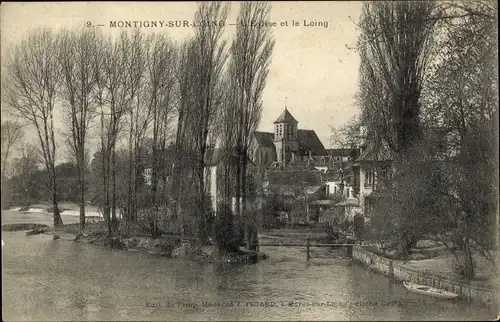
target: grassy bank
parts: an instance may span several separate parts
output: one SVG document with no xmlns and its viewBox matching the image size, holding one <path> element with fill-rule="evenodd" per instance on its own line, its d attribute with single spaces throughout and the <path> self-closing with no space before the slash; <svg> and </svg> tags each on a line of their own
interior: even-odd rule
<svg viewBox="0 0 500 322">
<path fill-rule="evenodd" d="M 45 229 L 50 227 L 48 225 L 31 223 L 16 223 L 14 224 L 8 224 L 2 225 L 1 230 L 4 231 L 19 231 L 30 230 Z"/>
<path fill-rule="evenodd" d="M 179 235 L 165 234 L 157 238 L 153 238 L 136 225 L 132 225 L 128 228 L 119 226 L 119 230 L 109 235 L 106 224 L 104 222 L 88 223 L 81 232 L 78 223 L 65 225 L 47 233 L 56 235 L 65 234 L 73 234 L 76 242 L 108 247 L 121 250 L 146 252 L 152 255 L 170 258 L 180 258 L 184 259 L 210 263 L 228 263 L 232 264 L 249 263 L 254 263 L 266 258 L 265 254 L 243 250 L 235 252 L 220 254 L 214 245 L 199 246 L 193 239 Z"/>
</svg>

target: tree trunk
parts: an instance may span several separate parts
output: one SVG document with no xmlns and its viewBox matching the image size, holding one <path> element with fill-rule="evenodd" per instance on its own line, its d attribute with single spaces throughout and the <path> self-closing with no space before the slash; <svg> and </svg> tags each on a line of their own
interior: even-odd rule
<svg viewBox="0 0 500 322">
<path fill-rule="evenodd" d="M 243 151 L 241 161 L 241 200 L 242 198 L 241 207 L 242 211 L 241 212 L 244 222 L 244 236 L 247 249 L 252 249 L 252 231 L 251 222 L 249 217 L 250 215 L 247 210 L 247 180 L 246 176 L 247 172 L 247 162 L 246 151 Z"/>
<path fill-rule="evenodd" d="M 116 155 L 115 148 L 113 145 L 112 152 L 112 165 L 111 163 L 112 169 L 112 198 L 111 203 L 112 217 L 111 221 L 112 225 L 112 231 L 116 231 L 117 227 L 116 206 Z"/>
<path fill-rule="evenodd" d="M 241 175 L 242 171 L 241 162 L 241 154 L 239 146 L 237 152 L 236 173 L 236 178 L 235 197 L 235 207 L 234 214 L 242 219 L 241 218 L 241 208 L 240 204 L 241 192 Z M 230 206 L 232 210 L 232 198 L 234 193 L 231 193 L 231 198 Z"/>
<path fill-rule="evenodd" d="M 82 162 L 79 167 L 79 175 L 80 195 L 80 206 L 79 204 L 80 212 L 79 218 L 80 220 L 80 230 L 83 230 L 85 226 L 85 194 L 84 171 L 84 167 Z"/>
<path fill-rule="evenodd" d="M 109 181 L 110 166 L 109 157 L 107 151 L 106 152 L 103 156 L 103 176 L 104 208 L 104 216 L 106 221 L 108 233 L 110 236 L 112 232 L 111 226 L 110 209 Z"/>
<path fill-rule="evenodd" d="M 471 249 L 470 240 L 468 236 L 464 239 L 464 251 L 463 249 L 464 257 L 464 262 L 463 273 L 464 277 L 468 280 L 471 280 L 474 276 L 474 264 Z"/>
<path fill-rule="evenodd" d="M 198 169 L 199 191 L 199 221 L 198 226 L 199 242 L 203 245 L 208 241 L 207 222 L 207 217 L 205 203 L 205 195 L 204 172 L 204 162 L 203 158 L 200 158 Z"/>
<path fill-rule="evenodd" d="M 132 218 L 132 214 L 133 182 L 135 173 L 134 172 L 134 166 L 133 164 L 135 160 L 135 155 L 133 147 L 134 147 L 133 142 L 133 113 L 131 113 L 131 123 L 129 137 L 129 154 L 128 179 L 127 201 L 125 218 L 124 218 L 127 226 L 127 230 L 129 230 L 129 224 Z"/>
<path fill-rule="evenodd" d="M 58 206 L 57 195 L 56 179 L 54 166 L 52 166 L 52 196 L 53 216 L 53 221 L 54 227 L 59 227 L 63 226 L 63 223 Z"/>
</svg>

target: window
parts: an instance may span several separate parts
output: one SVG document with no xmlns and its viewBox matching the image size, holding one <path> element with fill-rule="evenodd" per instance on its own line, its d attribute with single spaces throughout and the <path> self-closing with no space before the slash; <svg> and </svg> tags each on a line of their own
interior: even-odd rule
<svg viewBox="0 0 500 322">
<path fill-rule="evenodd" d="M 368 185 L 366 186 L 372 185 L 373 178 L 373 174 L 371 170 L 367 170 L 365 173 L 365 186 Z"/>
</svg>

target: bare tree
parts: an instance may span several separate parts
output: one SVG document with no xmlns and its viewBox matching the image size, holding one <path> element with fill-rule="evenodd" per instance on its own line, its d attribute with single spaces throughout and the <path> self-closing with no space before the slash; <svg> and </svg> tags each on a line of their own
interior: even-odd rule
<svg viewBox="0 0 500 322">
<path fill-rule="evenodd" d="M 1 152 L 2 156 L 1 160 L 2 182 L 4 182 L 6 175 L 6 171 L 8 159 L 12 150 L 19 142 L 23 138 L 23 133 L 22 126 L 17 122 L 8 120 L 1 123 Z"/>
<path fill-rule="evenodd" d="M 172 176 L 171 193 L 174 203 L 173 215 L 175 220 L 179 222 L 183 235 L 185 232 L 184 217 L 182 214 L 181 198 L 183 185 L 181 185 L 181 171 L 186 170 L 186 167 L 182 167 L 184 152 L 188 143 L 191 138 L 191 134 L 189 131 L 189 125 L 191 122 L 191 116 L 195 114 L 193 113 L 194 99 L 194 93 L 195 89 L 194 84 L 195 78 L 197 73 L 196 68 L 192 63 L 196 54 L 193 49 L 195 45 L 194 40 L 190 39 L 182 44 L 179 53 L 178 67 L 176 74 L 178 86 L 177 101 L 177 124 L 175 140 L 175 149 L 172 170 Z"/>
<path fill-rule="evenodd" d="M 59 55 L 58 59 L 60 64 L 62 84 L 61 90 L 65 105 L 64 114 L 69 124 L 70 130 L 69 142 L 70 148 L 75 157 L 78 174 L 78 183 L 80 191 L 80 229 L 83 229 L 85 225 L 85 173 L 88 167 L 88 156 L 86 143 L 89 126 L 96 114 L 97 106 L 94 99 L 94 93 L 96 84 L 95 73 L 93 73 L 93 65 L 96 58 L 96 47 L 99 42 L 98 38 L 102 37 L 95 29 L 80 29 L 71 31 L 65 30 L 60 33 L 59 46 Z"/>
<path fill-rule="evenodd" d="M 382 150 L 385 144 L 396 156 L 398 162 L 407 159 L 412 159 L 413 147 L 417 145 L 422 138 L 421 119 L 421 94 L 431 53 L 438 14 L 435 3 L 429 2 L 372 2 L 364 4 L 360 23 L 361 33 L 359 40 L 359 48 L 361 57 L 359 102 L 361 107 L 361 118 L 377 154 Z M 417 236 L 410 230 L 403 227 L 399 230 L 400 236 L 400 254 L 407 254 L 417 241 Z M 406 207 L 400 215 L 403 223 L 411 223 L 415 215 L 411 207 Z M 398 182 L 404 183 L 406 174 L 400 173 Z"/>
<path fill-rule="evenodd" d="M 127 228 L 130 221 L 135 220 L 137 215 L 137 205 L 138 183 L 140 175 L 140 170 L 139 163 L 144 145 L 144 140 L 147 133 L 149 123 L 151 119 L 151 110 L 149 104 L 144 104 L 145 74 L 146 61 L 145 52 L 146 51 L 144 34 L 137 29 L 132 36 L 132 47 L 131 58 L 129 62 L 127 76 L 130 80 L 131 84 L 130 94 L 131 98 L 129 112 L 129 158 L 128 181 L 127 206 L 125 212 L 125 218 L 127 222 Z"/>
<path fill-rule="evenodd" d="M 193 140 L 193 147 L 197 155 L 196 165 L 194 169 L 196 176 L 196 186 L 199 194 L 198 205 L 198 226 L 199 242 L 204 243 L 208 240 L 206 199 L 205 172 L 206 159 L 209 152 L 210 141 L 215 139 L 212 132 L 218 118 L 219 104 L 222 100 L 221 80 L 223 75 L 223 69 L 227 58 L 226 41 L 221 40 L 224 28 L 223 24 L 214 27 L 211 22 L 223 22 L 227 18 L 229 7 L 228 3 L 212 2 L 200 2 L 195 17 L 195 21 L 199 21 L 201 25 L 196 27 L 194 39 L 190 48 L 193 52 L 193 58 L 192 63 L 197 72 L 194 79 L 194 104 L 196 108 L 191 116 L 190 129 Z"/>
<path fill-rule="evenodd" d="M 378 140 L 384 140 L 394 152 L 399 154 L 410 148 L 412 143 L 418 140 L 421 134 L 420 125 L 421 104 L 420 98 L 425 75 L 433 43 L 437 14 L 433 2 L 373 2 L 364 4 L 360 26 L 362 31 L 359 40 L 359 47 L 361 59 L 360 72 L 360 89 L 359 98 L 362 111 L 362 118 L 370 135 L 378 136 Z"/>
<path fill-rule="evenodd" d="M 221 193 L 221 199 L 220 201 L 228 207 L 231 207 L 232 203 L 233 192 L 235 191 L 234 180 L 235 172 L 234 174 L 235 166 L 233 160 L 236 159 L 236 167 L 238 160 L 238 155 L 235 155 L 235 151 L 239 118 L 235 90 L 230 90 L 225 93 L 225 97 L 222 105 L 220 121 L 220 127 L 221 132 L 219 136 L 221 145 L 221 150 L 229 162 L 225 162 L 220 165 L 222 176 L 216 181 L 221 184 L 218 188 Z M 225 81 L 230 89 L 235 88 L 235 80 L 234 73 L 227 73 Z"/>
<path fill-rule="evenodd" d="M 132 99 L 130 89 L 132 85 L 131 79 L 127 77 L 127 67 L 131 58 L 131 45 L 126 32 L 122 32 L 119 38 L 114 42 L 109 39 L 98 44 L 97 49 L 98 57 L 96 57 L 93 70 L 96 76 L 96 89 L 95 94 L 98 104 L 100 112 L 101 138 L 102 167 L 103 183 L 103 207 L 104 215 L 108 223 L 108 234 L 117 228 L 117 206 L 116 183 L 116 144 L 120 133 L 124 124 L 124 117 L 129 110 Z"/>
<path fill-rule="evenodd" d="M 242 204 L 241 211 L 245 217 L 245 239 L 249 248 L 252 243 L 252 237 L 249 228 L 249 221 L 245 213 L 247 196 L 246 177 L 248 158 L 248 150 L 251 142 L 251 138 L 260 121 L 262 109 L 262 95 L 266 82 L 274 46 L 274 41 L 271 34 L 271 28 L 267 27 L 254 28 L 253 23 L 257 21 L 266 21 L 270 20 L 271 5 L 264 2 L 252 2 L 246 1 L 241 3 L 237 23 L 236 37 L 231 47 L 231 63 L 230 72 L 234 74 L 234 79 L 239 122 L 236 136 L 236 147 L 239 159 L 236 176 L 237 183 L 236 188 L 236 213 L 240 214 L 240 194 L 242 198 Z"/>
<path fill-rule="evenodd" d="M 151 209 L 147 213 L 148 228 L 155 236 L 159 234 L 160 211 L 164 214 L 163 219 L 165 224 L 167 203 L 166 188 L 166 170 L 167 166 L 165 157 L 167 145 L 171 130 L 170 125 L 174 115 L 174 102 L 176 87 L 177 50 L 171 40 L 163 35 L 154 34 L 145 39 L 144 58 L 145 56 L 143 98 L 146 114 L 137 133 L 143 136 L 148 129 L 151 136 L 151 156 L 149 165 L 152 171 L 151 182 L 151 197 L 150 201 Z"/>
<path fill-rule="evenodd" d="M 426 116 L 437 125 L 449 129 L 450 133 L 446 146 L 449 152 L 442 169 L 450 174 L 441 180 L 447 183 L 441 194 L 449 208 L 443 210 L 445 221 L 456 223 L 451 227 L 447 227 L 446 233 L 436 234 L 444 244 L 450 241 L 458 247 L 458 252 L 454 251 L 464 276 L 471 279 L 474 275 L 474 264 L 471 250 L 476 249 L 484 256 L 494 262 L 495 214 L 498 207 L 498 149 L 498 103 L 497 26 L 495 17 L 496 5 L 488 1 L 470 2 L 461 1 L 449 3 L 449 9 L 445 12 L 447 17 L 454 17 L 441 22 L 442 37 L 440 42 L 439 61 L 434 66 L 428 89 Z"/>
<path fill-rule="evenodd" d="M 146 54 L 147 59 L 146 76 L 147 83 L 146 88 L 146 97 L 151 110 L 152 122 L 152 182 L 151 189 L 153 204 L 158 197 L 158 186 L 160 178 L 164 178 L 164 174 L 165 165 L 162 161 L 166 146 L 170 124 L 173 116 L 173 100 L 176 81 L 175 74 L 177 55 L 175 47 L 171 41 L 164 36 L 154 35 L 148 38 L 148 50 Z"/>
<path fill-rule="evenodd" d="M 54 227 L 63 225 L 58 206 L 55 166 L 56 152 L 54 121 L 54 112 L 60 81 L 59 65 L 57 61 L 58 42 L 52 31 L 48 30 L 37 29 L 29 33 L 28 37 L 15 47 L 9 56 L 7 66 L 8 72 L 6 90 L 8 103 L 20 117 L 29 122 L 35 129 L 38 136 L 51 189 L 54 221 Z"/>
</svg>

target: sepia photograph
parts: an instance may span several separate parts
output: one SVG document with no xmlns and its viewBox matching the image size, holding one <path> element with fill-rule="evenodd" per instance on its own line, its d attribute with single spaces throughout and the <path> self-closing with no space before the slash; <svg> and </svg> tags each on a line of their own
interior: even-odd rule
<svg viewBox="0 0 500 322">
<path fill-rule="evenodd" d="M 1 83 L 1 229 L 2 321 L 498 321 L 500 317 L 500 274 L 498 54 L 498 2 L 491 0 L 427 0 L 423 1 L 245 1 L 151 2 L 145 1 L 5 2 L 0 5 Z"/>
</svg>

